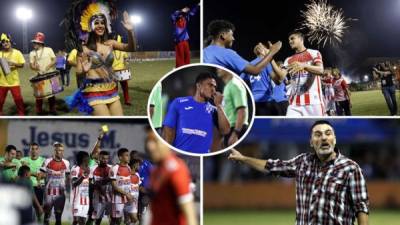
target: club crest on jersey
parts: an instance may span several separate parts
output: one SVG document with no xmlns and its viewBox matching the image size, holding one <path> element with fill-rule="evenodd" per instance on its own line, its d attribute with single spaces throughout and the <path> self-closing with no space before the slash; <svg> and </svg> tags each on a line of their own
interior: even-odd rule
<svg viewBox="0 0 400 225">
<path fill-rule="evenodd" d="M 206 103 L 205 109 L 208 114 L 212 113 L 214 109 L 214 108 L 209 102 L 207 105 Z"/>
</svg>

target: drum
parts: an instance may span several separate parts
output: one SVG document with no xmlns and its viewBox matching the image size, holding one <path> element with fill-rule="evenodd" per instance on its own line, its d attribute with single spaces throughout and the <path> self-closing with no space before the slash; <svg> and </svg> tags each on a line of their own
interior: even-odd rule
<svg viewBox="0 0 400 225">
<path fill-rule="evenodd" d="M 11 70 L 9 66 L 8 61 L 4 58 L 0 58 L 0 66 L 4 74 L 7 75 L 11 73 Z"/>
<path fill-rule="evenodd" d="M 63 88 L 60 73 L 57 71 L 56 71 L 44 74 L 40 74 L 30 79 L 31 85 L 33 89 L 33 93 L 36 98 L 42 98 L 49 97 L 53 95 L 57 94 L 63 91 Z"/>
<path fill-rule="evenodd" d="M 115 80 L 120 81 L 130 80 L 131 78 L 131 73 L 129 69 L 127 69 L 125 70 L 115 71 L 114 74 Z"/>
</svg>

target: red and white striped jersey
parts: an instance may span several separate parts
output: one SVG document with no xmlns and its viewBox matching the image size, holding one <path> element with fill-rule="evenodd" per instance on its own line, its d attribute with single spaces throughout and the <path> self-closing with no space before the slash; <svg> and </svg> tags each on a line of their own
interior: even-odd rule
<svg viewBox="0 0 400 225">
<path fill-rule="evenodd" d="M 326 101 L 329 101 L 334 100 L 334 96 L 333 81 L 334 83 L 333 77 L 329 76 L 325 76 L 327 77 L 322 78 L 322 83 L 325 88 L 324 89 L 324 96 Z"/>
<path fill-rule="evenodd" d="M 84 178 L 81 184 L 75 187 L 74 186 L 71 195 L 72 193 L 72 204 L 75 205 L 89 205 L 89 175 L 88 173 L 85 177 L 84 170 L 80 168 L 81 167 L 76 165 L 72 167 L 71 172 L 71 179 L 77 178 L 78 180 L 80 177 L 84 177 Z"/>
<path fill-rule="evenodd" d="M 292 75 L 291 73 L 292 87 L 289 100 L 289 104 L 300 106 L 306 105 L 323 104 L 323 95 L 321 87 L 321 81 L 320 76 L 316 76 L 309 89 L 307 90 L 303 90 L 307 82 L 312 76 L 312 74 L 305 70 L 304 70 Z M 314 65 L 317 63 L 322 63 L 322 57 L 319 51 L 310 49 L 307 49 L 304 51 L 296 54 L 290 57 L 286 58 L 283 67 L 286 68 L 291 64 L 295 62 L 305 63 L 309 65 Z"/>
<path fill-rule="evenodd" d="M 130 194 L 134 197 L 132 198 L 138 199 L 139 197 L 139 187 L 141 183 L 141 181 L 139 173 L 136 172 L 134 175 L 131 175 L 131 185 Z"/>
<path fill-rule="evenodd" d="M 112 189 L 111 182 L 107 182 L 107 183 L 101 185 L 100 190 L 96 189 L 94 189 L 93 196 L 93 201 L 102 203 L 105 202 L 110 202 L 112 198 Z M 91 168 L 89 178 L 94 180 L 94 182 L 102 182 L 107 179 L 109 179 L 110 169 L 111 171 L 111 165 L 107 165 L 104 167 L 98 166 L 100 165 L 96 165 L 92 167 Z"/>
<path fill-rule="evenodd" d="M 341 77 L 338 79 L 334 79 L 333 88 L 334 86 L 335 96 L 335 101 L 344 101 L 349 99 L 345 93 L 347 90 L 347 84 L 345 80 Z"/>
<path fill-rule="evenodd" d="M 46 174 L 45 190 L 45 194 L 49 196 L 65 195 L 66 183 L 66 177 L 70 172 L 70 162 L 64 159 L 58 161 L 53 158 L 50 158 L 46 159 L 42 166 L 41 171 Z"/>
<path fill-rule="evenodd" d="M 113 166 L 110 171 L 110 179 L 115 180 L 118 187 L 124 191 L 124 192 L 128 193 L 130 192 L 131 184 L 131 170 L 129 166 L 128 165 L 124 166 L 118 164 L 114 166 Z M 112 199 L 112 203 L 127 203 L 128 201 L 126 197 L 127 196 L 120 196 L 122 195 L 114 191 L 113 192 Z"/>
</svg>

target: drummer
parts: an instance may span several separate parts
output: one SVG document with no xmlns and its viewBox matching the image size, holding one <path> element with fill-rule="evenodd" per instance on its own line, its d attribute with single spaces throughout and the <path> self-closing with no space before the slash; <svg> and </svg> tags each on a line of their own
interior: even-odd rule
<svg viewBox="0 0 400 225">
<path fill-rule="evenodd" d="M 7 60 L 9 66 L 11 71 L 8 75 L 4 74 L 2 69 L 0 69 L 0 115 L 3 115 L 3 108 L 6 98 L 8 91 L 10 91 L 14 100 L 17 109 L 17 113 L 19 116 L 23 116 L 25 111 L 23 99 L 21 92 L 19 76 L 18 69 L 23 68 L 25 63 L 25 60 L 22 54 L 19 50 L 12 48 L 10 35 L 2 34 L 0 40 L 1 42 L 0 57 Z"/>
<path fill-rule="evenodd" d="M 33 45 L 34 50 L 30 52 L 29 56 L 30 62 L 30 68 L 39 74 L 44 74 L 56 71 L 55 65 L 56 63 L 56 57 L 53 51 L 50 47 L 44 47 L 45 35 L 39 31 L 34 37 L 35 38 L 31 41 Z M 56 99 L 54 95 L 50 95 L 52 96 L 48 97 L 49 109 L 51 115 L 56 115 Z M 36 111 L 37 115 L 44 115 L 42 107 L 43 103 L 43 98 L 36 98 Z"/>
<path fill-rule="evenodd" d="M 128 58 L 129 57 L 127 52 L 119 51 L 120 50 L 115 50 L 113 51 L 114 57 L 114 61 L 112 67 L 114 72 L 128 69 L 126 63 L 126 61 Z M 124 100 L 124 104 L 129 106 L 131 105 L 130 101 L 129 92 L 128 81 L 130 80 L 122 80 L 120 82 L 123 92 Z M 122 43 L 122 39 L 120 35 L 117 35 L 117 41 L 118 43 Z"/>
</svg>

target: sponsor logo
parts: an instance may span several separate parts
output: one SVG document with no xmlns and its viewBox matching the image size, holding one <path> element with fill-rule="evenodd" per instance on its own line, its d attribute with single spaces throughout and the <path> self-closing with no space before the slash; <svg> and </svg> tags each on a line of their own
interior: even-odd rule
<svg viewBox="0 0 400 225">
<path fill-rule="evenodd" d="M 207 135 L 207 132 L 200 130 L 196 129 L 182 128 L 182 133 L 186 134 L 199 136 L 204 137 L 208 136 Z"/>
<path fill-rule="evenodd" d="M 184 109 L 186 110 L 190 110 L 194 108 L 191 106 L 186 107 Z"/>
</svg>

